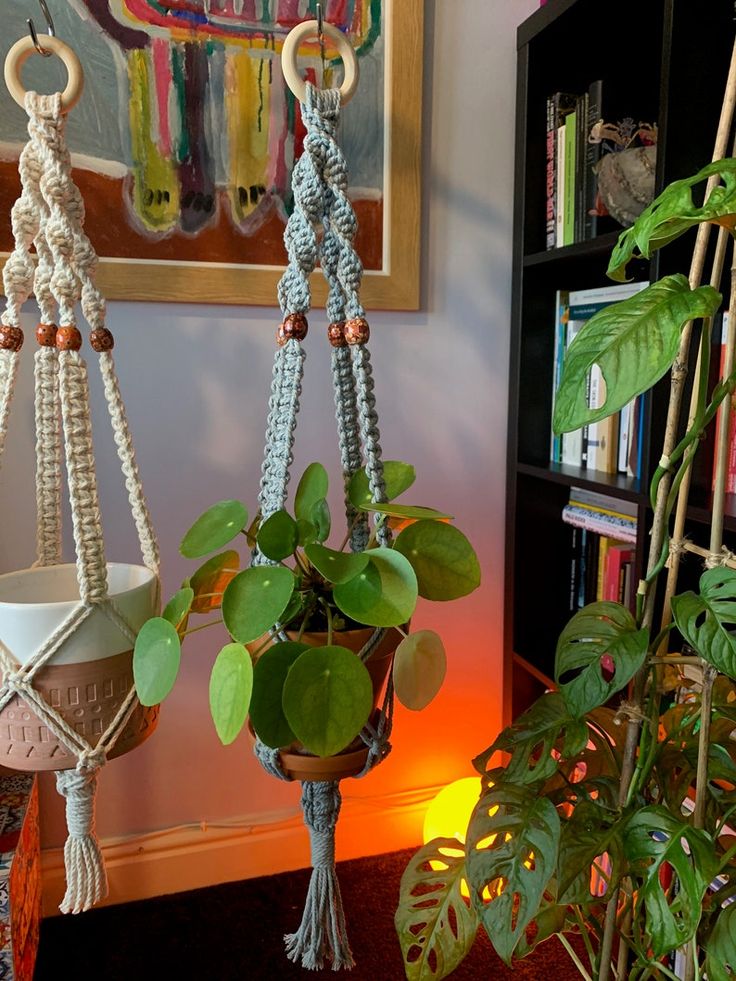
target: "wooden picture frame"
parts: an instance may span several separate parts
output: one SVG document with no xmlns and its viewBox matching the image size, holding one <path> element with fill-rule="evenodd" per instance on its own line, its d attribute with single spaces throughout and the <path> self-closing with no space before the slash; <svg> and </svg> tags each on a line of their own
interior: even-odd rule
<svg viewBox="0 0 736 981">
<path fill-rule="evenodd" d="M 381 268 L 366 270 L 361 298 L 369 309 L 415 310 L 419 308 L 420 282 L 420 201 L 423 44 L 423 0 L 370 0 L 372 10 L 380 11 L 384 45 L 383 82 L 384 100 L 384 149 L 383 160 L 382 239 L 377 248 L 382 257 Z M 113 300 L 129 300 L 266 305 L 276 305 L 276 285 L 283 271 L 283 264 L 251 265 L 220 262 L 108 257 L 95 240 L 94 221 L 88 220 L 87 231 L 100 256 L 96 280 L 106 298 Z M 11 176 L 6 152 L 0 165 L 0 186 L 6 185 L 6 193 L 0 193 L 0 214 L 12 203 L 7 187 Z M 122 1 L 76 0 L 76 6 L 86 5 L 104 28 L 100 10 Z M 313 276 L 313 298 L 316 305 L 324 302 L 326 291 L 319 269 Z M 64 37 L 76 49 L 84 65 L 83 38 Z M 79 182 L 88 205 L 95 192 Z M 94 68 L 87 68 L 87 85 L 94 84 Z M 0 121 L 0 146 L 6 146 L 3 125 Z M 75 149 L 70 119 L 69 145 Z M 349 147 L 346 152 L 349 173 L 351 166 Z M 346 105 L 344 114 L 351 112 L 352 104 Z M 12 196 L 17 195 L 17 176 Z M 32 59 L 32 66 L 42 59 Z"/>
</svg>

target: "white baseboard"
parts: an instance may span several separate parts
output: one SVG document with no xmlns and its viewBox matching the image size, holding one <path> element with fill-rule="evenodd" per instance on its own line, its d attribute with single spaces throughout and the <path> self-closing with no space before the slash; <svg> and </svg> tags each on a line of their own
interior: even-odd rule
<svg viewBox="0 0 736 981">
<path fill-rule="evenodd" d="M 102 842 L 110 887 L 109 896 L 101 905 L 110 905 L 233 881 L 303 868 L 309 866 L 309 840 L 299 812 L 289 811 L 241 819 L 216 826 L 206 825 L 167 829 L 139 836 Z M 442 787 L 431 787 L 375 798 L 344 798 L 337 835 L 337 859 L 344 860 L 415 846 L 421 844 L 422 824 L 428 803 Z M 42 851 L 43 911 L 45 916 L 56 915 L 65 890 L 63 848 Z"/>
</svg>

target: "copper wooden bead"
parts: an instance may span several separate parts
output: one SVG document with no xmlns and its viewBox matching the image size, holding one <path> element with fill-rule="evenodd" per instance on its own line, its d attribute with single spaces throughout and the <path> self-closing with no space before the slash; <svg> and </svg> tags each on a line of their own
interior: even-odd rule
<svg viewBox="0 0 736 981">
<path fill-rule="evenodd" d="M 82 343 L 82 337 L 80 332 L 77 327 L 73 326 L 59 327 L 56 333 L 56 346 L 61 351 L 71 350 L 76 351 L 80 350 Z"/>
<path fill-rule="evenodd" d="M 0 349 L 7 350 L 14 352 L 18 352 L 21 348 L 23 343 L 24 337 L 22 329 L 18 327 L 1 325 L 0 328 Z"/>
<path fill-rule="evenodd" d="M 90 342 L 92 347 L 95 352 L 100 353 L 111 351 L 114 347 L 114 338 L 112 334 L 108 329 L 103 327 L 94 329 L 90 334 Z"/>
<path fill-rule="evenodd" d="M 36 328 L 36 340 L 40 347 L 54 347 L 56 343 L 56 338 L 57 328 L 55 324 L 49 324 L 39 323 Z"/>
<path fill-rule="evenodd" d="M 328 340 L 332 347 L 338 348 L 347 346 L 347 342 L 345 336 L 345 321 L 340 321 L 338 322 L 334 322 L 328 325 Z"/>
<path fill-rule="evenodd" d="M 346 321 L 344 330 L 346 342 L 350 345 L 357 345 L 364 344 L 369 340 L 370 330 L 367 320 L 363 317 L 357 317 Z"/>
<path fill-rule="evenodd" d="M 277 333 L 277 341 L 279 346 L 283 346 L 289 340 L 293 338 L 299 341 L 306 339 L 308 328 L 308 322 L 306 316 L 302 313 L 293 313 L 286 316 L 282 324 L 280 324 Z"/>
</svg>

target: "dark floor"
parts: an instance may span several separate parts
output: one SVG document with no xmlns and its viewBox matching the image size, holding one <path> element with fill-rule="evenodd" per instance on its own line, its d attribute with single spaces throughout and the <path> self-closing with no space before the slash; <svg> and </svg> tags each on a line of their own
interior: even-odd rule
<svg viewBox="0 0 736 981">
<path fill-rule="evenodd" d="M 298 927 L 310 872 L 300 871 L 197 890 L 150 900 L 99 909 L 77 916 L 55 917 L 44 921 L 34 981 L 70 981 L 85 977 L 108 981 L 282 981 L 337 976 L 333 971 L 307 972 L 289 962 L 283 951 L 283 935 Z M 356 969 L 343 975 L 351 981 L 402 981 L 404 977 L 401 955 L 393 925 L 400 879 L 411 850 L 339 864 L 339 875 Z M 545 979 L 549 981 L 579 981 L 579 975 L 556 940 L 543 944 L 533 956 L 510 970 L 499 960 L 481 928 L 471 953 L 451 976 L 454 981 L 504 981 L 508 979 Z"/>
</svg>

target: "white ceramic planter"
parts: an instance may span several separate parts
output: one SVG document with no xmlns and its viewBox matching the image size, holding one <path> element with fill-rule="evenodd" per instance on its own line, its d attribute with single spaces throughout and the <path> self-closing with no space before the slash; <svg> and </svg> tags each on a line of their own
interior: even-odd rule
<svg viewBox="0 0 736 981">
<path fill-rule="evenodd" d="M 132 652 L 130 643 L 120 630 L 101 610 L 95 610 L 56 654 L 34 677 L 34 689 L 93 747 L 114 719 L 132 685 Z M 26 663 L 65 620 L 80 600 L 75 564 L 65 564 L 0 575 L 0 639 L 19 663 Z M 76 759 L 47 727 L 44 721 L 22 697 L 16 695 L 0 713 L 0 763 L 19 770 L 67 769 L 76 765 Z M 157 584 L 155 575 L 145 567 L 108 563 L 108 593 L 133 629 L 137 631 L 157 610 Z M 121 755 L 145 740 L 155 729 L 159 707 L 146 708 L 138 704 L 109 756 Z"/>
</svg>

